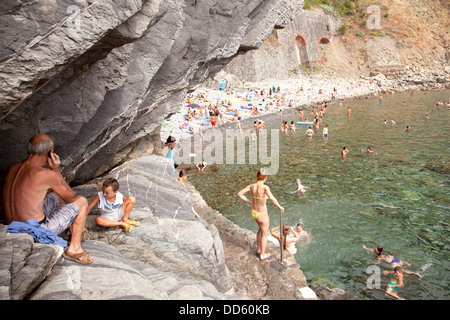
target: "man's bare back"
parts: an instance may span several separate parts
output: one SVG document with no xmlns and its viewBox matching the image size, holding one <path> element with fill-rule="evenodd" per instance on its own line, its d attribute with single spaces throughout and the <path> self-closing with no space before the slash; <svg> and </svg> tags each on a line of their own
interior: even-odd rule
<svg viewBox="0 0 450 320">
<path fill-rule="evenodd" d="M 5 180 L 4 187 L 3 202 L 5 210 L 5 222 L 8 224 L 14 221 L 24 221 L 27 219 L 36 219 L 41 220 L 44 218 L 43 205 L 43 201 L 47 192 L 51 188 L 50 184 L 52 174 L 51 173 L 52 170 L 36 166 L 26 160 L 12 165 L 8 171 Z"/>
</svg>

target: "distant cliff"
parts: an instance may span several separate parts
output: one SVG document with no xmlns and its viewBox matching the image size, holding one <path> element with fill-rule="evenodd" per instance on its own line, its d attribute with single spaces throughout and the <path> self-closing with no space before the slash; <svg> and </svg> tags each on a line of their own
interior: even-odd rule
<svg viewBox="0 0 450 320">
<path fill-rule="evenodd" d="M 369 77 L 381 74 L 391 80 L 396 80 L 400 84 L 415 84 L 427 87 L 441 87 L 450 84 L 450 35 L 449 2 L 418 0 L 340 1 L 316 0 L 318 1 L 305 1 L 305 8 L 309 9 L 298 12 L 291 22 L 282 30 L 274 29 L 268 38 L 258 50 L 248 52 L 235 58 L 224 70 L 246 81 L 261 81 L 267 79 L 294 79 L 307 76 L 312 72 L 351 78 Z"/>
</svg>

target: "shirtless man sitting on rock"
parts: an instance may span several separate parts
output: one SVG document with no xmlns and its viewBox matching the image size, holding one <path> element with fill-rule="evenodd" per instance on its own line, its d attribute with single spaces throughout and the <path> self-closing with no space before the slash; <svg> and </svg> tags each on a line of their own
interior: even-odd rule
<svg viewBox="0 0 450 320">
<path fill-rule="evenodd" d="M 23 161 L 11 165 L 6 175 L 3 190 L 3 202 L 5 214 L 5 223 L 9 224 L 13 221 L 23 222 L 28 219 L 38 219 L 40 226 L 49 230 L 56 234 L 60 234 L 68 228 L 71 235 L 69 247 L 64 250 L 63 257 L 82 264 L 89 264 L 93 262 L 93 258 L 81 247 L 81 241 L 84 234 L 88 203 L 85 197 L 76 196 L 59 171 L 60 161 L 59 156 L 53 152 L 53 142 L 46 134 L 38 134 L 31 138 L 28 144 L 29 156 Z"/>
</svg>

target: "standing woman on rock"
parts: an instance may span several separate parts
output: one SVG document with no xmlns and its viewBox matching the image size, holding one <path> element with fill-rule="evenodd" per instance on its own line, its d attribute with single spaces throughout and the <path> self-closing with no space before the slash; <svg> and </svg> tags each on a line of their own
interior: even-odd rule
<svg viewBox="0 0 450 320">
<path fill-rule="evenodd" d="M 267 180 L 267 171 L 264 169 L 260 169 L 257 174 L 257 182 L 246 187 L 238 192 L 237 196 L 246 202 L 252 205 L 252 215 L 259 227 L 257 235 L 257 250 L 256 254 L 260 259 L 262 261 L 268 259 L 271 255 L 265 253 L 269 228 L 270 224 L 268 212 L 266 204 L 266 200 L 269 199 L 280 209 L 280 212 L 284 212 L 284 208 L 280 206 L 278 202 L 271 192 L 268 186 L 264 185 Z M 249 191 L 252 193 L 253 201 L 249 200 L 245 195 Z"/>
</svg>

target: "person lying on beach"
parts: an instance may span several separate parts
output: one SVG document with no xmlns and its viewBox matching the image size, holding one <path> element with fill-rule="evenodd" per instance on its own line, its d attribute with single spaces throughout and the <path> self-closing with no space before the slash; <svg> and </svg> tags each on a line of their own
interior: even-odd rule
<svg viewBox="0 0 450 320">
<path fill-rule="evenodd" d="M 132 226 L 139 226 L 140 222 L 129 219 L 130 214 L 134 206 L 136 201 L 135 197 L 131 195 L 127 198 L 119 191 L 119 182 L 113 178 L 109 178 L 102 184 L 102 191 L 98 193 L 88 206 L 88 212 L 93 208 L 96 203 L 98 203 L 98 207 L 100 211 L 100 217 L 95 218 L 96 224 L 103 227 L 109 227 L 120 226 L 127 232 L 131 232 Z"/>
<path fill-rule="evenodd" d="M 295 243 L 301 239 L 298 235 L 289 224 L 284 224 L 283 227 L 283 249 L 288 251 L 292 254 L 291 244 Z M 279 242 L 281 246 L 281 236 L 276 231 L 280 229 L 280 225 L 270 230 L 271 235 L 279 241 Z M 292 231 L 293 237 L 288 237 L 288 236 Z"/>
</svg>

